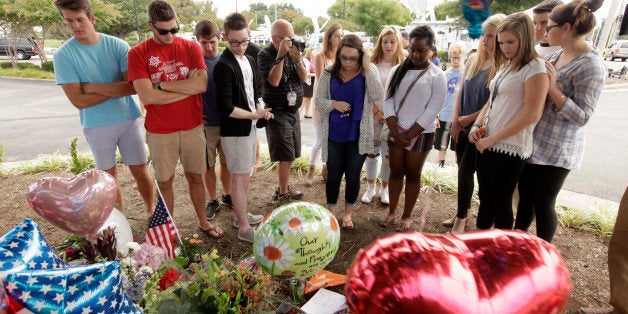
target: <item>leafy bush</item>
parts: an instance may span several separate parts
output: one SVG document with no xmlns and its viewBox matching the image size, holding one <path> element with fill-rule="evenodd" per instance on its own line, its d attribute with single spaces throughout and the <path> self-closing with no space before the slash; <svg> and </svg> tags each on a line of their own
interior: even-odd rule
<svg viewBox="0 0 628 314">
<path fill-rule="evenodd" d="M 9 69 L 13 68 L 13 66 L 11 62 L 0 62 L 0 68 L 3 69 Z"/>
<path fill-rule="evenodd" d="M 438 50 L 437 52 L 437 56 L 441 61 L 442 62 L 450 62 L 447 50 Z"/>
<path fill-rule="evenodd" d="M 23 62 L 21 63 L 17 63 L 17 68 L 21 70 L 32 69 L 41 69 L 38 65 L 31 63 L 27 62 Z M 0 62 L 0 68 L 3 69 L 13 69 L 13 66 L 11 62 Z"/>
<path fill-rule="evenodd" d="M 92 157 L 88 155 L 78 153 L 77 148 L 77 144 L 78 138 L 74 137 L 72 141 L 70 146 L 71 166 L 69 170 L 74 174 L 77 175 L 81 173 L 90 168 L 94 168 L 94 162 Z"/>
<path fill-rule="evenodd" d="M 47 62 L 43 62 L 41 68 L 45 71 L 54 73 L 54 65 L 53 61 L 45 61 Z"/>
<path fill-rule="evenodd" d="M 8 68 L 2 68 L 2 66 L 0 63 L 0 76 L 17 77 L 31 78 L 40 79 L 54 79 L 54 73 L 48 72 L 38 68 L 37 69 L 33 68 L 25 69 L 13 69 L 12 67 Z"/>
<path fill-rule="evenodd" d="M 0 141 L 0 165 L 3 161 L 3 159 L 4 149 L 2 144 Z"/>
</svg>

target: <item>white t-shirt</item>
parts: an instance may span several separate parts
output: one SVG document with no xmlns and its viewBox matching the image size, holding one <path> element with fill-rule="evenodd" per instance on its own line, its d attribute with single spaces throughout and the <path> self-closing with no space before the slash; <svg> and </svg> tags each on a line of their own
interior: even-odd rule
<svg viewBox="0 0 628 314">
<path fill-rule="evenodd" d="M 550 54 L 561 49 L 561 46 L 542 46 L 539 44 L 538 43 L 535 47 L 536 52 L 542 57 L 544 58 Z"/>
<path fill-rule="evenodd" d="M 253 81 L 253 74 L 252 69 L 248 60 L 245 55 L 242 59 L 241 57 L 235 56 L 236 61 L 237 60 L 240 67 L 241 68 L 244 81 L 244 87 L 246 92 L 248 104 L 251 112 L 255 113 L 256 111 L 254 96 Z M 253 124 L 255 124 L 257 120 L 253 120 Z"/>
<path fill-rule="evenodd" d="M 525 82 L 533 76 L 539 73 L 546 73 L 545 63 L 543 58 L 536 58 L 517 71 L 513 71 L 505 65 L 497 72 L 495 77 L 491 82 L 489 87 L 492 99 L 497 84 L 498 86 L 497 93 L 486 114 L 483 123 L 486 128 L 487 137 L 503 129 L 520 115 L 523 114 L 525 101 Z M 489 148 L 491 151 L 515 155 L 525 159 L 531 156 L 533 147 L 533 131 L 536 123 L 533 123 L 520 132 L 512 136 L 498 142 Z"/>
</svg>

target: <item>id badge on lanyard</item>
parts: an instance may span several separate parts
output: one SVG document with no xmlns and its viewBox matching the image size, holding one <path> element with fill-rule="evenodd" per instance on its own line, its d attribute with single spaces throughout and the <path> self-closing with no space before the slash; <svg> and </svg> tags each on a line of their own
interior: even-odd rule
<svg viewBox="0 0 628 314">
<path fill-rule="evenodd" d="M 288 105 L 291 106 L 295 106 L 296 104 L 297 96 L 296 92 L 295 92 L 291 90 L 287 95 Z"/>
</svg>

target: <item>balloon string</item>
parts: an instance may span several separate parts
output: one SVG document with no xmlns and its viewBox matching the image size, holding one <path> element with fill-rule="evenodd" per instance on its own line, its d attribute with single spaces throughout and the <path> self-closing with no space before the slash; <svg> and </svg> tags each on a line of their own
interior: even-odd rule
<svg viewBox="0 0 628 314">
<path fill-rule="evenodd" d="M 434 195 L 436 192 L 435 188 L 438 183 L 439 173 L 439 168 L 438 165 L 434 171 L 434 179 L 433 183 L 427 190 L 426 194 L 426 198 L 423 210 L 420 217 L 420 223 L 419 232 L 423 232 L 426 224 L 428 215 L 431 209 Z"/>
</svg>

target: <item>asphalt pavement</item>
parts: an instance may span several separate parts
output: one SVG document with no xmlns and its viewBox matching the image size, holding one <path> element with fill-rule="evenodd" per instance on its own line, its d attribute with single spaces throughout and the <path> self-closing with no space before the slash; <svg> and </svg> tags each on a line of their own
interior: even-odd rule
<svg viewBox="0 0 628 314">
<path fill-rule="evenodd" d="M 34 158 L 41 154 L 68 154 L 70 141 L 77 136 L 79 150 L 88 152 L 89 148 L 84 139 L 78 116 L 78 111 L 69 103 L 62 90 L 51 81 L 7 78 L 0 78 L 0 125 L 0 141 L 4 146 L 5 152 L 3 158 L 5 163 L 20 162 Z M 587 126 L 587 141 L 582 168 L 571 172 L 564 185 L 564 189 L 573 193 L 563 198 L 567 201 L 577 199 L 576 195 L 592 196 L 587 202 L 599 203 L 608 200 L 613 207 L 620 199 L 628 184 L 628 164 L 623 156 L 628 155 L 628 146 L 625 140 L 628 136 L 628 129 L 623 126 L 628 119 L 628 112 L 625 108 L 625 100 L 628 96 L 628 81 L 623 84 L 607 85 L 598 103 L 595 114 Z M 302 144 L 308 147 L 312 145 L 314 137 L 312 119 L 302 119 Z M 455 154 L 449 151 L 446 164 L 455 165 Z M 609 68 L 621 67 L 622 62 L 611 62 Z M 437 157 L 435 152 L 430 154 L 429 161 L 436 162 Z M 265 143 L 265 132 L 260 131 L 260 139 Z"/>
</svg>

